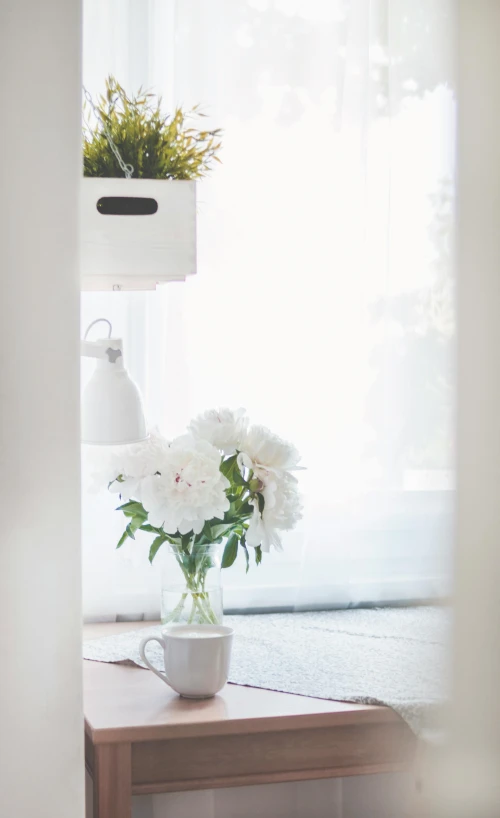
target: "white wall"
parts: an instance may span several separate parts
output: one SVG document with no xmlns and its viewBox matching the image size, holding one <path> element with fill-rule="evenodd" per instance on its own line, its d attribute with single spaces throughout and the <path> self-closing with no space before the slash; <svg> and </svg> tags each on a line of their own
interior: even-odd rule
<svg viewBox="0 0 500 818">
<path fill-rule="evenodd" d="M 0 815 L 4 818 L 80 818 L 83 814 L 82 711 L 81 702 L 79 415 L 79 288 L 77 264 L 77 190 L 81 167 L 80 103 L 80 0 L 2 0 L 0 7 L 0 493 L 1 524 L 0 545 L 0 647 L 1 666 L 0 701 Z"/>
<path fill-rule="evenodd" d="M 459 76 L 458 99 L 458 317 L 459 339 L 458 379 L 458 507 L 456 547 L 455 617 L 453 701 L 450 728 L 452 751 L 437 769 L 438 802 L 434 814 L 451 818 L 489 818 L 500 815 L 500 652 L 498 642 L 500 619 L 500 182 L 500 49 L 500 0 L 458 0 L 458 58 Z"/>
</svg>

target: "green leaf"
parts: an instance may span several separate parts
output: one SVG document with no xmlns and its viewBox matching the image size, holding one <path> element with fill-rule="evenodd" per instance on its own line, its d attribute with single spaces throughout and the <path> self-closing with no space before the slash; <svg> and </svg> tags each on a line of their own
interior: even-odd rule
<svg viewBox="0 0 500 818">
<path fill-rule="evenodd" d="M 121 547 L 125 542 L 128 539 L 129 535 L 127 531 L 128 530 L 125 530 L 120 539 L 116 547 L 117 549 Z"/>
<path fill-rule="evenodd" d="M 232 474 L 232 482 L 239 486 L 245 486 L 248 484 L 247 483 L 241 474 L 239 470 L 239 468 L 235 468 Z"/>
<path fill-rule="evenodd" d="M 256 566 L 260 564 L 262 560 L 262 550 L 260 545 L 254 549 L 255 551 L 255 558 Z"/>
<path fill-rule="evenodd" d="M 175 546 L 178 548 L 182 548 L 182 543 L 180 538 L 178 536 L 177 538 L 166 534 L 162 531 L 160 529 L 160 533 L 164 536 L 165 540 L 166 541 Z"/>
<path fill-rule="evenodd" d="M 235 454 L 226 459 L 221 462 L 220 470 L 224 476 L 231 481 L 231 476 L 234 470 L 237 465 L 237 455 Z"/>
<path fill-rule="evenodd" d="M 135 540 L 135 535 L 136 531 L 140 529 L 143 524 L 144 520 L 142 517 L 134 517 L 126 527 L 126 531 L 129 537 Z"/>
<path fill-rule="evenodd" d="M 121 511 L 127 516 L 134 517 L 139 516 L 146 520 L 148 516 L 147 512 L 143 508 L 142 504 L 135 501 L 130 501 L 116 508 L 117 511 Z"/>
<path fill-rule="evenodd" d="M 230 532 L 231 528 L 227 523 L 222 523 L 224 524 L 220 524 L 212 526 L 212 536 L 214 539 L 218 539 L 221 537 L 223 537 Z"/>
<path fill-rule="evenodd" d="M 150 533 L 159 533 L 159 529 L 154 527 L 149 524 L 144 524 L 140 526 L 140 530 L 143 531 Z"/>
<path fill-rule="evenodd" d="M 262 494 L 257 494 L 258 503 L 259 509 L 260 514 L 262 514 L 264 510 L 265 502 L 264 498 Z"/>
<path fill-rule="evenodd" d="M 191 533 L 187 533 L 189 534 L 181 535 L 181 546 L 186 553 L 189 553 L 189 548 L 191 541 Z"/>
<path fill-rule="evenodd" d="M 119 506 L 116 510 L 122 510 L 120 511 L 131 510 L 141 510 L 145 515 L 146 513 L 143 508 L 142 504 L 136 501 L 131 500 Z"/>
<path fill-rule="evenodd" d="M 151 564 L 158 551 L 162 545 L 165 541 L 164 535 L 159 535 L 153 542 L 150 548 L 149 555 L 149 560 Z"/>
<path fill-rule="evenodd" d="M 222 562 L 222 568 L 226 568 L 231 566 L 234 562 L 237 556 L 238 550 L 238 545 L 239 537 L 233 532 L 229 537 L 226 544 L 223 555 Z"/>
</svg>

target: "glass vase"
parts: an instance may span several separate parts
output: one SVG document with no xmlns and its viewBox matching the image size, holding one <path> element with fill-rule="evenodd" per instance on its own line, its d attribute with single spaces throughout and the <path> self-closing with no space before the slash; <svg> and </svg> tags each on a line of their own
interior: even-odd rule
<svg viewBox="0 0 500 818">
<path fill-rule="evenodd" d="M 163 561 L 162 578 L 161 619 L 163 625 L 184 624 L 221 624 L 223 617 L 223 605 L 221 581 L 221 550 L 218 545 L 196 545 L 185 548 L 169 545 Z"/>
</svg>

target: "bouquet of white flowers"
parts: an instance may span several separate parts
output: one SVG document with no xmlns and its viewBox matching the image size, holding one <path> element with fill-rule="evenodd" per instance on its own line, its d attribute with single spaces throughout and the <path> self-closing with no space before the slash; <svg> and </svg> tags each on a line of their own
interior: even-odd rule
<svg viewBox="0 0 500 818">
<path fill-rule="evenodd" d="M 118 508 L 129 520 L 118 547 L 139 530 L 154 535 L 148 558 L 152 562 L 162 545 L 168 543 L 175 548 L 176 558 L 183 571 L 188 593 L 195 594 L 198 608 L 197 621 L 204 611 L 206 621 L 216 621 L 204 595 L 206 575 L 212 564 L 206 547 L 225 541 L 222 562 L 223 569 L 232 566 L 240 549 L 245 554 L 247 571 L 250 563 L 249 548 L 253 548 L 257 566 L 271 546 L 281 550 L 281 532 L 293 528 L 302 515 L 296 477 L 291 473 L 298 469 L 299 455 L 296 448 L 262 426 L 250 426 L 244 410 L 209 410 L 191 422 L 187 434 L 170 441 L 154 433 L 144 442 L 119 448 L 110 455 L 101 480 L 107 482 L 110 491 L 119 494 L 123 502 Z"/>
</svg>

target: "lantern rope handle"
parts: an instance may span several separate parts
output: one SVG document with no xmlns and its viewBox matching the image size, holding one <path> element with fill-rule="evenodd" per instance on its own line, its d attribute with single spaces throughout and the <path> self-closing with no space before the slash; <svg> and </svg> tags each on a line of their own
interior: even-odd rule
<svg viewBox="0 0 500 818">
<path fill-rule="evenodd" d="M 104 322 L 108 324 L 109 331 L 108 332 L 108 338 L 111 338 L 112 328 L 112 324 L 108 319 L 104 318 L 99 318 L 90 323 L 90 324 L 87 328 L 84 335 L 84 340 L 86 340 L 90 330 L 97 324 L 101 322 Z"/>
</svg>

